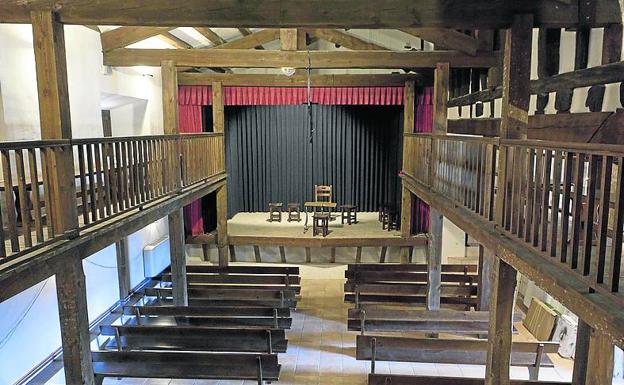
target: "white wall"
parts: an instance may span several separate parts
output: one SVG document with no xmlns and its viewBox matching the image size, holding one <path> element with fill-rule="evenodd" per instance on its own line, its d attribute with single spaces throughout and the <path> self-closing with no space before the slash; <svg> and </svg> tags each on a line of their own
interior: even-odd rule
<svg viewBox="0 0 624 385">
<path fill-rule="evenodd" d="M 70 105 L 73 137 L 102 137 L 101 108 L 101 94 L 127 96 L 133 99 L 132 103 L 116 106 L 111 112 L 114 136 L 162 134 L 162 97 L 159 69 L 129 69 L 113 70 L 111 75 L 104 75 L 99 34 L 81 26 L 66 26 L 65 33 Z M 53 277 L 0 304 L 0 384 L 12 384 L 37 364 L 61 346 L 55 283 Z M 40 139 L 40 128 L 31 25 L 1 25 L 0 30 L 0 141 Z M 83 260 L 87 286 L 89 320 L 93 320 L 114 304 L 118 297 L 115 246 L 110 246 Z M 142 251 L 144 246 L 167 235 L 167 222 L 161 220 L 129 236 L 131 282 L 134 287 L 144 279 Z"/>
</svg>

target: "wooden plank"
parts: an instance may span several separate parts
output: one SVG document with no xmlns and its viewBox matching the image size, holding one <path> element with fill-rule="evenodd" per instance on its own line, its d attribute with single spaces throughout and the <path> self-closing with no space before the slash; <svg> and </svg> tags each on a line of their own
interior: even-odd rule
<svg viewBox="0 0 624 385">
<path fill-rule="evenodd" d="M 124 306 L 123 311 L 125 315 L 137 315 L 135 314 L 150 316 L 177 316 L 215 317 L 230 317 L 234 318 L 243 317 L 267 317 L 272 318 L 276 316 L 279 318 L 290 317 L 290 309 L 272 309 L 264 307 L 242 307 L 238 309 L 230 307 L 199 307 L 177 306 Z"/>
<path fill-rule="evenodd" d="M 115 66 L 159 66 L 163 60 L 173 60 L 177 66 L 247 68 L 276 68 L 289 67 L 305 69 L 309 66 L 316 69 L 381 68 L 393 69 L 402 68 L 434 68 L 437 63 L 448 63 L 453 67 L 463 68 L 470 67 L 479 67 L 484 68 L 495 66 L 498 61 L 497 53 L 481 53 L 477 56 L 464 55 L 455 51 L 332 51 L 266 51 L 242 49 L 223 49 L 219 48 L 207 49 L 180 50 L 162 49 L 133 49 L 123 48 L 104 53 L 104 64 Z"/>
<path fill-rule="evenodd" d="M 439 28 L 402 28 L 401 31 L 425 40 L 434 44 L 436 49 L 441 49 L 456 50 L 473 56 L 477 54 L 478 47 L 478 43 L 477 39 L 456 30 Z"/>
<path fill-rule="evenodd" d="M 409 272 L 417 272 L 426 273 L 427 271 L 428 265 L 424 263 L 388 263 L 384 264 L 374 263 L 360 263 L 358 264 L 348 264 L 345 276 L 347 278 L 354 277 L 354 272 L 361 271 L 386 271 Z M 475 264 L 442 264 L 441 267 L 443 273 L 461 273 L 473 275 L 478 272 L 478 266 Z"/>
<path fill-rule="evenodd" d="M 193 46 L 185 41 L 181 39 L 169 32 L 164 32 L 158 36 L 159 39 L 175 48 L 180 49 L 189 49 L 193 48 Z"/>
<path fill-rule="evenodd" d="M 289 275 L 294 276 L 299 275 L 299 266 L 267 266 L 245 265 L 231 265 L 224 268 L 219 266 L 209 265 L 195 265 L 191 264 L 187 266 L 187 273 L 199 273 L 206 274 L 211 273 L 234 274 L 252 274 L 257 275 L 261 274 L 276 275 Z"/>
<path fill-rule="evenodd" d="M 333 29 L 310 29 L 305 31 L 311 35 L 319 39 L 328 41 L 338 46 L 353 50 L 387 50 L 387 48 L 378 44 L 369 42 L 351 34 Z"/>
<path fill-rule="evenodd" d="M 396 236 L 381 238 L 331 238 L 331 234 L 328 238 L 303 238 L 281 237 L 247 236 L 228 236 L 229 244 L 240 246 L 251 246 L 255 245 L 262 246 L 275 246 L 315 248 L 340 247 L 379 247 L 385 245 L 389 247 L 394 246 L 423 246 L 427 244 L 426 238 L 422 236 L 417 236 L 406 239 Z"/>
<path fill-rule="evenodd" d="M 221 37 L 211 29 L 206 27 L 195 27 L 195 31 L 196 30 L 205 37 L 211 42 L 213 46 L 218 46 L 226 43 L 226 40 Z"/>
<path fill-rule="evenodd" d="M 254 275 L 248 274 L 220 273 L 189 273 L 187 275 L 187 282 L 190 284 L 226 284 L 253 285 L 284 285 L 284 288 L 288 288 L 288 285 L 300 285 L 300 277 L 293 275 L 272 275 L 264 274 Z M 164 282 L 171 282 L 172 276 L 171 272 L 162 275 L 161 280 Z M 212 287 L 211 285 L 201 285 L 203 286 Z"/>
<path fill-rule="evenodd" d="M 170 135 L 179 134 L 178 119 L 178 83 L 177 78 L 178 74 L 173 61 L 164 61 L 161 63 L 163 110 L 163 121 L 164 133 Z"/>
<path fill-rule="evenodd" d="M 174 304 L 178 306 L 183 306 L 188 305 L 187 278 L 186 269 L 186 257 L 183 234 L 183 216 L 181 210 L 177 210 L 168 215 L 170 250 L 171 265 L 173 294 Z"/>
<path fill-rule="evenodd" d="M 608 384 L 613 381 L 614 359 L 614 347 L 612 341 L 599 331 L 592 329 L 590 335 L 587 368 L 586 384 Z"/>
<path fill-rule="evenodd" d="M 223 86 L 257 86 L 302 87 L 307 86 L 308 79 L 307 75 L 296 75 L 291 76 L 266 74 L 225 74 L 203 73 L 178 73 L 178 80 L 180 85 L 210 85 L 214 82 L 221 82 Z M 358 86 L 378 87 L 395 86 L 403 86 L 408 81 L 412 81 L 417 82 L 421 80 L 422 76 L 411 74 L 368 74 L 364 75 L 354 74 L 335 74 L 326 75 L 312 74 L 310 78 L 311 85 L 319 87 Z"/>
<path fill-rule="evenodd" d="M 535 13 L 536 25 L 561 28 L 576 26 L 579 22 L 579 11 L 577 3 L 570 3 L 534 0 L 497 2 L 476 0 L 468 7 L 460 0 L 443 1 L 437 0 L 424 0 L 416 4 L 406 0 L 392 0 L 376 6 L 352 0 L 342 1 L 339 8 L 329 0 L 318 0 L 307 2 L 281 2 L 273 0 L 251 0 L 242 5 L 235 1 L 214 4 L 199 0 L 190 0 L 182 7 L 163 0 L 150 1 L 149 8 L 139 1 L 108 0 L 94 3 L 77 0 L 65 0 L 62 5 L 55 8 L 53 0 L 36 0 L 25 3 L 21 0 L 5 0 L 0 5 L 0 23 L 28 23 L 29 11 L 41 9 L 56 10 L 62 23 L 84 25 L 127 25 L 164 26 L 170 25 L 236 28 L 242 25 L 260 27 L 367 28 L 439 27 L 444 28 L 467 29 L 483 28 L 496 29 L 509 27 L 515 13 Z M 621 22 L 618 1 L 602 1 L 597 3 L 593 21 L 595 26 Z"/>
<path fill-rule="evenodd" d="M 234 40 L 218 45 L 218 49 L 251 49 L 258 46 L 274 41 L 280 38 L 280 30 L 271 28 L 272 29 L 264 29 L 253 33 L 238 39 Z"/>
<path fill-rule="evenodd" d="M 385 385 L 389 384 L 396 385 L 483 385 L 485 380 L 481 379 L 462 377 L 447 377 L 431 376 L 429 377 L 423 376 L 376 374 L 368 374 L 368 385 Z M 526 380 L 511 380 L 510 385 L 531 385 L 535 384 L 544 385 L 569 385 L 571 382 L 548 381 Z"/>
<path fill-rule="evenodd" d="M 343 286 L 346 294 L 356 292 L 360 294 L 377 294 L 394 295 L 398 296 L 403 295 L 409 295 L 426 296 L 427 292 L 427 285 L 415 283 L 403 283 L 399 284 L 385 283 L 357 284 L 348 282 Z M 468 297 L 477 295 L 477 286 L 451 285 L 441 285 L 441 297 Z M 352 298 L 346 296 L 344 298 Z"/>
<path fill-rule="evenodd" d="M 170 31 L 173 27 L 144 27 L 131 26 L 127 27 L 122 27 L 107 31 L 101 34 L 101 38 L 102 50 L 105 52 L 119 48 L 123 48 L 138 42 L 161 34 Z"/>
</svg>

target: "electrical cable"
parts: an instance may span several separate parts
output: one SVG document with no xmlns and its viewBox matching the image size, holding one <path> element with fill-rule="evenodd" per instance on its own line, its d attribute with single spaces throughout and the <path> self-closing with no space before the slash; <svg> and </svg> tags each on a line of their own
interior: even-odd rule
<svg viewBox="0 0 624 385">
<path fill-rule="evenodd" d="M 36 294 L 35 294 L 23 313 L 14 325 L 4 337 L 0 341 L 0 350 L 4 348 L 4 347 L 8 342 L 14 334 L 17 329 L 25 319 L 34 305 L 37 300 L 41 295 L 49 280 L 49 279 L 41 284 Z"/>
</svg>

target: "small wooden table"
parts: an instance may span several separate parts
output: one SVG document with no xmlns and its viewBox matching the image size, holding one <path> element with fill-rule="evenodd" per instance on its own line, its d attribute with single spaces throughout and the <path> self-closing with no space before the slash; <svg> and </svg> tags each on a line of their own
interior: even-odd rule
<svg viewBox="0 0 624 385">
<path fill-rule="evenodd" d="M 336 202 L 319 201 L 309 201 L 304 203 L 304 207 L 306 216 L 305 220 L 304 229 L 304 234 L 309 229 L 308 224 L 308 218 L 309 208 L 312 208 L 313 210 L 317 208 L 326 209 L 334 209 L 338 206 Z"/>
</svg>

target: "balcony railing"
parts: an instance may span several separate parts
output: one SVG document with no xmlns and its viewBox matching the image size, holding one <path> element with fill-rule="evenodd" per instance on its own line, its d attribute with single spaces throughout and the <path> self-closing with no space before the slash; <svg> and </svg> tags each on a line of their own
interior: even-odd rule
<svg viewBox="0 0 624 385">
<path fill-rule="evenodd" d="M 407 175 L 434 192 L 444 195 L 455 204 L 468 209 L 489 221 L 494 221 L 510 235 L 532 247 L 545 257 L 563 265 L 595 291 L 608 294 L 622 300 L 621 289 L 623 225 L 624 217 L 624 146 L 617 146 L 551 142 L 451 136 L 436 136 L 425 134 L 407 134 L 405 138 L 412 165 L 405 170 Z M 430 153 L 430 163 L 424 161 Z"/>
<path fill-rule="evenodd" d="M 70 201 L 73 207 L 64 207 L 61 213 L 66 216 L 77 212 L 77 229 L 81 230 L 166 196 L 225 171 L 223 156 L 223 134 L 183 134 L 171 135 L 43 141 L 7 142 L 0 144 L 0 158 L 2 165 L 0 188 L 3 196 L 0 205 L 0 261 L 5 261 L 61 238 L 65 235 L 55 228 L 54 212 L 51 208 L 53 197 L 68 186 L 76 192 Z M 74 175 L 72 183 L 57 183 L 48 174 L 63 165 L 55 163 L 61 153 L 69 154 L 71 160 L 66 164 L 73 165 L 73 171 L 62 175 Z"/>
</svg>

